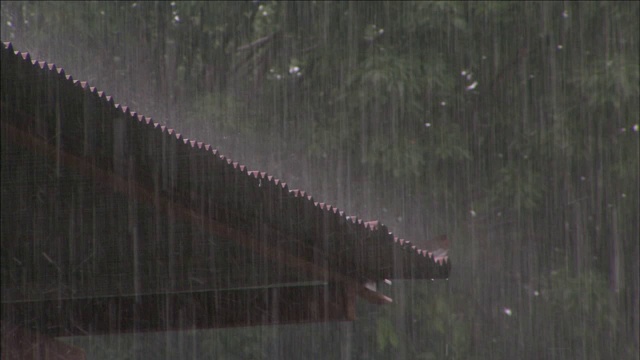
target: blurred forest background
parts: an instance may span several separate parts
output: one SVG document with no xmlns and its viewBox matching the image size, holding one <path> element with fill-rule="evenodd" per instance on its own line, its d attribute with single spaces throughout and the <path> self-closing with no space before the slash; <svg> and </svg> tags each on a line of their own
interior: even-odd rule
<svg viewBox="0 0 640 360">
<path fill-rule="evenodd" d="M 360 303 L 356 322 L 177 333 L 148 341 L 149 334 L 69 339 L 97 357 L 290 358 L 397 359 L 639 359 L 639 273 L 639 113 L 640 15 L 638 2 L 238 2 L 1 2 L 2 41 L 11 41 L 16 49 L 61 66 L 76 79 L 85 80 L 129 107 L 190 137 L 209 143 L 236 161 L 283 179 L 292 187 L 309 191 L 317 201 L 327 202 L 366 220 L 380 219 L 396 233 L 420 246 L 431 236 L 446 232 L 452 240 L 453 274 L 448 282 L 393 282 L 394 305 L 375 307 Z"/>
</svg>

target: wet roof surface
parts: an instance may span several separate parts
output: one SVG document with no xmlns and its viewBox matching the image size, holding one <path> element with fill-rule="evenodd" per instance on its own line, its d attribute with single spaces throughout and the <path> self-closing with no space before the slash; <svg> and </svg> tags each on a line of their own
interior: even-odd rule
<svg viewBox="0 0 640 360">
<path fill-rule="evenodd" d="M 31 59 L 29 54 L 15 51 L 10 43 L 4 43 L 2 51 L 2 81 L 3 133 L 7 122 L 22 132 L 44 139 L 61 134 L 54 146 L 61 148 L 73 159 L 91 164 L 90 172 L 101 171 L 128 186 L 126 182 L 133 178 L 137 190 L 151 202 L 156 201 L 159 193 L 167 201 L 220 222 L 237 224 L 259 222 L 269 227 L 268 231 L 287 249 L 287 241 L 297 241 L 326 255 L 326 265 L 347 276 L 362 279 L 432 279 L 448 277 L 451 265 L 447 257 L 434 260 L 433 254 L 393 235 L 386 226 L 376 221 L 366 221 L 346 214 L 335 207 L 316 200 L 302 190 L 292 189 L 284 182 L 264 172 L 251 170 L 227 158 L 212 146 L 187 137 L 129 109 L 86 82 L 76 80 L 55 65 Z M 37 103 L 33 108 L 15 110 L 11 104 L 23 102 L 28 98 Z M 16 116 L 6 116 L 10 112 L 27 111 Z M 15 87 L 15 92 L 4 91 Z"/>
</svg>

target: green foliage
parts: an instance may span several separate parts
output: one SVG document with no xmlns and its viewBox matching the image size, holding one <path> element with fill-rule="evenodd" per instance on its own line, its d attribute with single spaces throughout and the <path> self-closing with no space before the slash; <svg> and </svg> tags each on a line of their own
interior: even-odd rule
<svg viewBox="0 0 640 360">
<path fill-rule="evenodd" d="M 375 337 L 378 354 L 377 358 L 389 358 L 401 353 L 412 359 L 425 359 L 440 358 L 449 356 L 455 358 L 466 358 L 470 355 L 469 350 L 470 323 L 465 318 L 464 312 L 459 312 L 456 305 L 457 300 L 449 291 L 448 284 L 423 281 L 404 281 L 396 283 L 398 288 L 395 292 L 394 298 L 399 299 L 399 303 L 390 304 L 377 312 L 371 324 L 375 325 Z M 356 322 L 364 322 L 364 319 Z"/>
<path fill-rule="evenodd" d="M 523 210 L 530 210 L 535 209 L 539 205 L 544 193 L 543 183 L 541 177 L 531 166 L 527 166 L 527 162 L 525 158 L 522 163 L 511 163 L 497 171 L 496 183 L 491 186 L 491 200 L 493 205 L 497 207 L 512 207 Z"/>
<path fill-rule="evenodd" d="M 599 273 L 592 271 L 585 272 L 576 276 L 565 271 L 551 273 L 548 289 L 542 289 L 543 302 L 541 306 L 553 316 L 556 324 L 561 324 L 561 329 L 550 329 L 555 333 L 556 341 L 564 347 L 564 356 L 597 359 L 606 358 L 616 353 L 618 358 L 630 355 L 631 347 L 618 342 L 622 334 L 622 325 L 624 314 L 620 310 L 609 290 L 606 279 Z"/>
<path fill-rule="evenodd" d="M 376 327 L 377 331 L 376 334 L 377 344 L 379 350 L 384 352 L 387 348 L 387 347 L 396 348 L 399 342 L 396 330 L 389 318 L 381 317 L 376 320 Z"/>
<path fill-rule="evenodd" d="M 266 36 L 269 36 L 280 30 L 280 25 L 281 21 L 280 16 L 281 5 L 277 2 L 265 2 L 258 5 L 257 10 L 253 17 L 253 22 L 252 24 L 253 28 L 254 40 L 257 40 Z"/>
<path fill-rule="evenodd" d="M 450 161 L 457 162 L 465 160 L 472 160 L 472 155 L 468 148 L 468 143 L 465 135 L 459 125 L 452 123 L 440 123 L 437 129 L 433 129 L 437 134 L 430 138 L 434 140 L 432 145 L 433 149 L 430 155 L 435 156 L 436 159 L 444 161 Z"/>
</svg>

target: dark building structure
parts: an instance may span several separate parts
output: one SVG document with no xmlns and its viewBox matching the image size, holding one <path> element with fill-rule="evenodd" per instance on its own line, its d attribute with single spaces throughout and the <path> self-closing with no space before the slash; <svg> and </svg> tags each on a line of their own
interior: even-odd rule
<svg viewBox="0 0 640 360">
<path fill-rule="evenodd" d="M 384 225 L 354 218 L 264 173 L 250 170 L 229 160 L 208 145 L 197 142 L 114 103 L 113 99 L 83 82 L 77 81 L 54 65 L 32 60 L 28 54 L 16 52 L 8 42 L 1 49 L 1 179 L 2 183 L 1 248 L 3 359 L 36 343 L 52 352 L 69 351 L 68 358 L 83 358 L 75 349 L 57 350 L 53 337 L 78 335 L 345 320 L 355 319 L 355 296 L 380 304 L 393 301 L 377 290 L 375 284 L 388 279 L 447 279 L 450 269 L 449 260 L 435 261 L 431 254 L 393 236 Z"/>
</svg>

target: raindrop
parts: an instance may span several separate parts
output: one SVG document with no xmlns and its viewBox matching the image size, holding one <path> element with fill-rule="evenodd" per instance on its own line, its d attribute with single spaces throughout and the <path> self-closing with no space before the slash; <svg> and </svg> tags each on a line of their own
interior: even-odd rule
<svg viewBox="0 0 640 360">
<path fill-rule="evenodd" d="M 540 295 L 539 291 L 535 290 L 533 293 L 535 297 L 536 295 L 536 297 Z"/>
<path fill-rule="evenodd" d="M 506 315 L 511 316 L 512 314 L 512 310 L 509 308 L 505 307 L 504 306 L 503 311 Z"/>
<path fill-rule="evenodd" d="M 384 29 L 381 28 L 381 30 L 380 28 L 378 32 L 380 36 L 381 35 L 384 33 Z"/>
<path fill-rule="evenodd" d="M 627 194 L 626 196 L 626 193 L 622 193 L 621 196 L 622 198 L 626 198 Z"/>
<path fill-rule="evenodd" d="M 568 10 L 564 10 L 562 13 L 562 17 L 564 18 L 568 18 L 569 16 Z"/>
<path fill-rule="evenodd" d="M 472 73 L 469 73 L 466 75 L 466 79 L 469 81 L 471 81 L 472 77 Z"/>
<path fill-rule="evenodd" d="M 622 133 L 626 132 L 626 128 L 621 128 L 618 130 Z"/>
<path fill-rule="evenodd" d="M 428 127 L 426 128 L 431 127 L 431 123 L 427 122 L 426 124 L 425 122 L 425 127 Z"/>
<path fill-rule="evenodd" d="M 133 3 L 131 6 L 133 8 L 135 8 L 139 5 L 137 3 Z"/>
<path fill-rule="evenodd" d="M 441 101 L 440 105 L 442 106 L 446 106 L 447 102 L 446 104 L 446 101 Z"/>
<path fill-rule="evenodd" d="M 475 81 L 473 83 L 466 87 L 467 92 L 468 91 L 473 90 L 477 87 L 478 83 L 479 82 Z"/>
<path fill-rule="evenodd" d="M 467 75 L 467 71 L 466 70 L 462 70 L 461 72 L 461 76 L 466 76 Z"/>
<path fill-rule="evenodd" d="M 473 210 L 474 209 L 470 210 L 470 213 L 472 217 L 474 217 L 478 214 Z"/>
<path fill-rule="evenodd" d="M 557 48 L 558 50 L 562 50 L 563 49 L 563 45 L 559 44 L 558 43 Z"/>
<path fill-rule="evenodd" d="M 262 14 L 264 16 L 268 16 L 269 15 L 267 11 L 263 11 Z"/>
<path fill-rule="evenodd" d="M 292 74 L 298 73 L 300 69 L 298 66 L 293 66 L 289 68 L 289 73 Z"/>
<path fill-rule="evenodd" d="M 176 2 L 171 1 L 173 2 L 170 3 L 171 7 L 175 7 L 176 6 Z"/>
<path fill-rule="evenodd" d="M 176 16 L 174 18 L 175 22 L 180 22 L 180 19 L 178 15 L 174 15 Z"/>
<path fill-rule="evenodd" d="M 634 132 L 638 132 L 639 130 L 639 126 L 640 125 L 636 124 L 632 126 L 632 128 Z"/>
<path fill-rule="evenodd" d="M 13 27 L 13 25 L 11 21 L 8 21 L 6 22 L 7 26 L 12 27 Z"/>
<path fill-rule="evenodd" d="M 100 13 L 100 15 L 104 16 L 105 15 L 105 11 L 101 10 Z"/>
<path fill-rule="evenodd" d="M 581 176 L 580 179 L 581 181 L 585 181 L 586 179 L 586 177 L 585 176 Z"/>
</svg>

